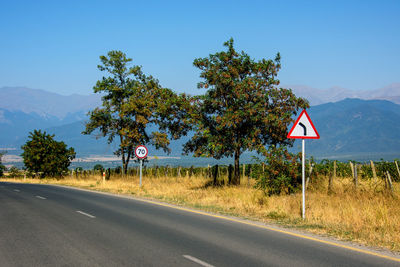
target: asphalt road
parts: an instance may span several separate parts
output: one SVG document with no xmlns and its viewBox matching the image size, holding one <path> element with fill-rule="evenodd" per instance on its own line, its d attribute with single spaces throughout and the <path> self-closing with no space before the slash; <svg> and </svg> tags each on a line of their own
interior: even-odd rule
<svg viewBox="0 0 400 267">
<path fill-rule="evenodd" d="M 400 266 L 400 261 L 381 257 L 272 230 L 227 219 L 210 216 L 140 200 L 54 186 L 5 183 L 3 181 L 0 185 L 0 266 Z"/>
</svg>

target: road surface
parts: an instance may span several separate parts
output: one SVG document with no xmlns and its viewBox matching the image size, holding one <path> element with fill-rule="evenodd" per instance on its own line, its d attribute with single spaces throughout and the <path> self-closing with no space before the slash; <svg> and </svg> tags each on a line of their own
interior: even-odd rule
<svg viewBox="0 0 400 267">
<path fill-rule="evenodd" d="M 141 200 L 56 186 L 6 183 L 0 181 L 0 266 L 400 266 L 400 261 L 392 256 L 378 256 L 335 245 L 273 230 L 255 224 L 217 216 L 208 215 Z"/>
</svg>

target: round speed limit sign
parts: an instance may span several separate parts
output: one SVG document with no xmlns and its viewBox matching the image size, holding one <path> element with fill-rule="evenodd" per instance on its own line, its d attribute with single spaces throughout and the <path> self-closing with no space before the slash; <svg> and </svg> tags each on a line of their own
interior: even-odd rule
<svg viewBox="0 0 400 267">
<path fill-rule="evenodd" d="M 135 152 L 136 157 L 140 159 L 146 158 L 148 154 L 148 149 L 143 145 L 139 145 L 141 146 L 136 147 Z"/>
</svg>

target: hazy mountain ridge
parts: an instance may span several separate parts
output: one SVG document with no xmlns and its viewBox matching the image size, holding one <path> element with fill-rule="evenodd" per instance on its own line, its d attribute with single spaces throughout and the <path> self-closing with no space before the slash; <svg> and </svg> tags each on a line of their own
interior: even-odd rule
<svg viewBox="0 0 400 267">
<path fill-rule="evenodd" d="M 97 94 L 87 95 L 80 95 L 74 94 L 67 96 L 62 95 L 37 89 L 32 89 L 21 87 L 4 87 L 0 89 L 0 108 L 9 110 L 10 111 L 21 111 L 27 113 L 35 113 L 43 117 L 56 117 L 62 120 L 68 117 L 76 117 L 77 114 L 84 114 L 89 110 L 101 104 L 101 96 Z M 84 118 L 80 117 L 78 118 L 82 119 Z"/>
<path fill-rule="evenodd" d="M 24 87 L 4 87 L 0 89 L 0 108 L 12 111 L 21 111 L 27 113 L 35 113 L 43 117 L 56 117 L 62 120 L 66 120 L 68 123 L 84 119 L 86 112 L 102 104 L 101 103 L 101 95 L 97 94 L 85 95 L 80 95 L 74 94 L 66 96 L 38 89 L 31 89 Z M 331 102 L 336 102 L 348 98 L 358 98 L 366 100 L 377 99 L 391 101 L 400 105 L 400 83 L 394 83 L 385 87 L 374 90 L 352 90 L 339 87 L 334 87 L 327 89 L 319 89 L 302 85 L 286 85 L 282 87 L 292 88 L 296 95 L 307 98 L 312 106 L 318 105 Z"/>
<path fill-rule="evenodd" d="M 320 156 L 329 156 L 351 154 L 365 154 L 365 155 L 377 153 L 386 154 L 396 154 L 400 155 L 400 117 L 400 106 L 391 102 L 383 100 L 374 100 L 347 99 L 334 103 L 329 103 L 311 107 L 308 112 L 316 127 L 321 137 L 319 140 L 309 140 L 308 149 L 314 154 Z"/>
<path fill-rule="evenodd" d="M 395 103 L 400 105 L 400 83 L 394 83 L 380 89 L 372 90 L 352 90 L 339 87 L 334 87 L 327 89 L 319 89 L 307 86 L 301 85 L 292 85 L 282 86 L 287 88 L 291 88 L 296 95 L 308 99 L 311 105 L 313 106 L 331 102 L 336 102 L 348 98 L 357 98 L 367 100 L 379 99 L 380 100 L 387 100 Z"/>
<path fill-rule="evenodd" d="M 308 111 L 321 137 L 319 140 L 307 140 L 307 152 L 317 157 L 343 158 L 345 154 L 353 160 L 355 154 L 367 158 L 371 155 L 379 158 L 389 154 L 400 158 L 400 106 L 387 100 L 367 100 L 348 98 L 348 99 L 312 106 Z M 118 143 L 108 144 L 106 138 L 96 139 L 95 135 L 82 135 L 87 110 L 89 105 L 85 106 L 85 110 L 75 110 L 75 112 L 65 113 L 63 118 L 47 113 L 45 115 L 34 112 L 27 113 L 17 109 L 17 104 L 12 107 L 16 110 L 9 110 L 1 107 L 5 105 L 4 102 L 11 101 L 11 97 L 6 101 L 0 98 L 0 148 L 14 148 L 19 149 L 33 129 L 44 129 L 49 133 L 55 134 L 57 140 L 61 140 L 76 149 L 78 156 L 87 155 L 109 155 L 117 149 Z M 345 95 L 361 95 L 366 92 L 355 92 L 340 88 L 332 88 L 330 92 L 322 90 L 319 95 L 315 94 L 310 100 L 311 104 L 317 101 L 326 101 L 330 98 L 337 99 Z M 400 91 L 400 84 L 394 84 L 380 90 L 370 91 L 365 97 L 375 98 L 379 97 L 396 98 L 396 94 Z M 170 147 L 172 151 L 171 156 L 181 156 L 182 146 L 190 136 L 176 141 L 172 141 Z M 46 105 L 51 99 L 44 100 L 45 93 L 36 104 L 40 104 L 42 109 L 46 111 Z M 167 155 L 149 146 L 150 154 L 160 156 Z M 313 94 L 314 89 L 307 87 L 302 87 L 302 94 Z M 300 151 L 298 141 L 292 150 L 296 153 Z M 70 98 L 56 94 L 61 100 Z M 88 98 L 83 97 L 81 102 Z M 15 101 L 15 103 L 21 103 L 22 101 Z M 75 109 L 67 107 L 71 111 Z"/>
</svg>

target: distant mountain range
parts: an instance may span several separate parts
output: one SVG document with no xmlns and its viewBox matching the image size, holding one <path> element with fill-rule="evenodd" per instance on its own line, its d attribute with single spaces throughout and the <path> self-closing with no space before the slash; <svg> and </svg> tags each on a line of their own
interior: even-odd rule
<svg viewBox="0 0 400 267">
<path fill-rule="evenodd" d="M 312 106 L 332 102 L 336 102 L 348 98 L 357 98 L 367 100 L 387 100 L 395 103 L 400 105 L 400 83 L 394 83 L 388 86 L 375 90 L 352 90 L 339 87 L 334 87 L 327 89 L 323 90 L 307 86 L 299 85 L 288 85 L 283 87 L 292 89 L 296 95 L 308 99 Z"/>
<path fill-rule="evenodd" d="M 349 159 L 362 160 L 360 159 L 400 158 L 400 105 L 394 103 L 400 101 L 400 84 L 395 84 L 378 90 L 366 92 L 353 91 L 339 88 L 333 88 L 329 90 L 320 90 L 307 87 L 292 87 L 296 94 L 308 98 L 311 104 L 320 103 L 311 107 L 308 112 L 322 138 L 318 140 L 307 140 L 306 154 L 318 158 Z M 100 105 L 100 97 L 96 95 L 88 96 L 64 96 L 40 90 L 7 87 L 0 89 L 0 150 L 7 148 L 14 148 L 9 154 L 20 154 L 20 146 L 26 142 L 29 132 L 35 129 L 43 129 L 50 133 L 55 134 L 55 139 L 64 141 L 69 146 L 74 147 L 80 157 L 90 155 L 110 155 L 117 148 L 118 144 L 107 144 L 105 138 L 96 139 L 94 135 L 88 136 L 82 134 L 87 111 Z M 180 156 L 182 151 L 182 145 L 190 136 L 171 142 L 172 156 Z M 151 155 L 164 156 L 163 152 L 150 147 Z M 300 152 L 300 143 L 296 142 L 291 151 Z M 365 100 L 369 98 L 386 98 L 392 101 L 382 100 Z M 361 97 L 366 99 L 343 98 L 343 96 Z"/>
<path fill-rule="evenodd" d="M 56 117 L 61 120 L 72 122 L 84 119 L 84 116 L 87 111 L 101 104 L 101 96 L 97 94 L 93 94 L 88 96 L 74 94 L 69 96 L 65 96 L 58 94 L 36 89 L 32 89 L 21 87 L 4 87 L 0 89 L 0 108 L 10 111 L 20 111 L 26 113 L 35 113 L 40 116 L 46 118 Z"/>
<path fill-rule="evenodd" d="M 69 96 L 65 96 L 58 94 L 36 89 L 32 89 L 21 87 L 4 87 L 0 89 L 0 109 L 4 109 L 10 111 L 20 111 L 26 113 L 35 113 L 42 117 L 48 118 L 55 117 L 64 121 L 73 122 L 84 119 L 84 116 L 88 111 L 101 104 L 101 97 L 99 94 L 83 95 L 74 94 Z M 375 90 L 352 90 L 338 87 L 334 87 L 324 90 L 302 85 L 286 85 L 282 87 L 294 89 L 293 90 L 296 95 L 308 99 L 312 106 L 318 105 L 331 102 L 335 102 L 349 98 L 357 98 L 367 100 L 387 100 L 400 105 L 400 83 L 394 83 L 383 88 Z"/>
<path fill-rule="evenodd" d="M 319 140 L 307 140 L 307 149 L 314 155 L 320 158 L 363 159 L 378 159 L 383 158 L 387 159 L 396 157 L 400 159 L 400 105 L 384 100 L 374 100 L 346 99 L 341 101 L 333 103 L 328 103 L 311 107 L 308 112 L 318 131 L 321 137 Z"/>
</svg>

